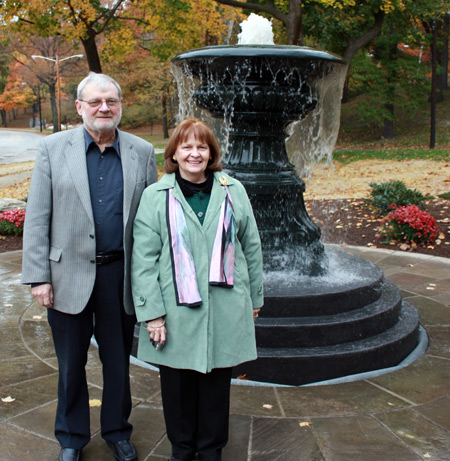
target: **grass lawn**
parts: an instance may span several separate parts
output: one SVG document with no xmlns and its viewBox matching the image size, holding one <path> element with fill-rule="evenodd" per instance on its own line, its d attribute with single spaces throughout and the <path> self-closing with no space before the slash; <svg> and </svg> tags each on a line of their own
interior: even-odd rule
<svg viewBox="0 0 450 461">
<path fill-rule="evenodd" d="M 425 160 L 446 161 L 450 161 L 450 149 L 368 149 L 360 148 L 362 149 L 341 149 L 334 151 L 333 156 L 334 161 L 345 164 L 361 160 L 375 159 L 382 160 L 394 160 L 398 161 L 407 160 Z"/>
</svg>

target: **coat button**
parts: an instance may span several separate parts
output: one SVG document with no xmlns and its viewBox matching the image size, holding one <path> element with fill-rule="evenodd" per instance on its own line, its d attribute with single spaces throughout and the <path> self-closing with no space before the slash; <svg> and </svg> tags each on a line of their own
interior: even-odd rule
<svg viewBox="0 0 450 461">
<path fill-rule="evenodd" d="M 90 263 L 95 264 L 96 261 L 94 260 L 90 260 Z"/>
<path fill-rule="evenodd" d="M 94 235 L 92 234 L 91 234 L 88 236 L 92 239 L 94 239 Z"/>
</svg>

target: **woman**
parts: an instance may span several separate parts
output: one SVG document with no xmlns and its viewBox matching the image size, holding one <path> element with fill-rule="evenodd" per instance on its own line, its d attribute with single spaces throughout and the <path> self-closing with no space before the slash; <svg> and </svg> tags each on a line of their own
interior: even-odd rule
<svg viewBox="0 0 450 461">
<path fill-rule="evenodd" d="M 256 359 L 254 321 L 263 303 L 261 243 L 250 203 L 244 188 L 238 181 L 221 172 L 219 146 L 210 128 L 201 121 L 189 118 L 177 126 L 165 150 L 165 176 L 144 191 L 134 225 L 134 243 L 132 265 L 132 288 L 138 321 L 143 322 L 140 330 L 138 358 L 159 365 L 164 413 L 168 437 L 172 445 L 172 461 L 193 460 L 197 452 L 202 461 L 218 461 L 228 438 L 229 401 L 232 366 Z"/>
</svg>

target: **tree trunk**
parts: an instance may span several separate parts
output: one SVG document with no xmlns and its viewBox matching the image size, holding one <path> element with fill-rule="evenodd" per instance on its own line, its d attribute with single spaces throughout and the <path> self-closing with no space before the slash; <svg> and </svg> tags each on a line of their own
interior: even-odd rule
<svg viewBox="0 0 450 461">
<path fill-rule="evenodd" d="M 34 129 L 37 125 L 36 121 L 39 115 L 39 111 L 38 102 L 34 102 L 32 106 L 32 126 Z"/>
<path fill-rule="evenodd" d="M 341 102 L 342 104 L 347 103 L 350 99 L 349 77 L 349 69 L 348 67 L 347 72 L 346 78 L 345 80 L 343 90 Z"/>
<path fill-rule="evenodd" d="M 167 97 L 165 93 L 164 93 L 162 97 L 162 124 L 164 140 L 169 138 L 168 123 L 167 102 Z"/>
<path fill-rule="evenodd" d="M 288 31 L 289 44 L 294 45 L 302 45 L 302 4 L 301 0 L 289 0 L 289 8 L 288 23 L 286 24 Z"/>
<path fill-rule="evenodd" d="M 4 109 L 1 109 L 1 110 L 2 124 L 5 127 L 7 127 L 7 118 L 6 113 Z"/>
<path fill-rule="evenodd" d="M 450 23 L 450 12 L 444 18 L 440 32 L 440 44 L 441 44 L 437 59 L 440 67 L 440 72 L 437 77 L 437 92 L 438 100 L 444 100 L 444 92 L 448 87 L 449 58 L 449 45 Z"/>
<path fill-rule="evenodd" d="M 382 136 L 386 139 L 392 139 L 394 136 L 394 106 L 396 93 L 395 90 L 395 83 L 397 79 L 397 73 L 394 66 L 389 66 L 389 70 L 387 78 L 387 101 L 385 104 L 385 108 L 389 115 L 385 118 L 384 122 L 384 126 Z M 395 61 L 397 57 L 398 44 L 396 40 L 395 43 L 391 43 L 389 47 L 388 56 L 389 61 Z M 395 32 L 394 29 L 391 29 L 391 36 L 393 36 Z"/>
<path fill-rule="evenodd" d="M 432 80 L 431 84 L 430 105 L 430 149 L 434 149 L 436 140 L 436 97 L 437 75 L 436 71 L 437 65 L 437 29 L 435 21 L 432 21 L 432 30 L 433 34 L 431 50 L 432 52 Z"/>
<path fill-rule="evenodd" d="M 388 104 L 385 104 L 385 109 L 390 113 L 391 117 L 389 118 L 385 118 L 382 136 L 386 139 L 392 139 L 394 136 L 394 123 L 393 119 L 394 113 L 394 104 L 390 103 L 386 103 Z"/>
<path fill-rule="evenodd" d="M 81 40 L 84 48 L 86 57 L 88 64 L 89 70 L 96 73 L 102 73 L 101 63 L 95 38 L 95 35 L 93 31 L 88 31 L 88 37 Z"/>
</svg>

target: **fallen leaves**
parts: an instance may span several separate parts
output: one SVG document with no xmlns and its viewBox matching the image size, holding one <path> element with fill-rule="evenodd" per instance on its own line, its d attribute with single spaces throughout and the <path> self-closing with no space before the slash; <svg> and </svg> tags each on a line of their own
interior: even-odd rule
<svg viewBox="0 0 450 461">
<path fill-rule="evenodd" d="M 4 187 L 5 188 L 0 189 L 0 198 L 9 198 L 13 199 L 20 200 L 24 199 L 28 194 L 30 184 L 30 180 L 26 180 L 17 184 L 12 185 Z"/>
<path fill-rule="evenodd" d="M 32 171 L 34 167 L 34 162 L 21 162 L 23 163 L 4 164 L 0 166 L 0 177 L 9 177 L 8 179 L 11 184 L 0 189 L 0 198 L 12 198 L 17 200 L 21 200 L 28 195 L 28 193 Z M 29 173 L 28 177 L 24 180 L 23 179 L 24 175 L 20 175 L 22 181 L 18 180 L 15 175 L 22 173 L 28 173 Z"/>
<path fill-rule="evenodd" d="M 32 171 L 34 167 L 34 162 L 20 162 L 16 163 L 4 164 L 0 165 L 0 177 L 19 173 L 27 171 Z"/>
<path fill-rule="evenodd" d="M 241 374 L 243 375 L 238 375 L 236 379 L 245 380 L 249 380 L 249 379 L 246 374 Z"/>
<path fill-rule="evenodd" d="M 450 175 L 450 164 L 445 162 L 438 162 L 430 160 L 404 160 L 400 162 L 391 160 L 376 160 L 371 159 L 354 162 L 344 165 L 335 162 L 336 168 L 325 167 L 319 164 L 315 165 L 311 178 L 306 180 L 305 199 L 318 199 L 363 198 L 367 196 L 370 190 L 369 182 L 384 182 L 392 179 L 401 180 L 411 189 L 418 189 L 425 195 L 437 196 L 443 193 L 449 192 L 448 179 Z"/>
</svg>

